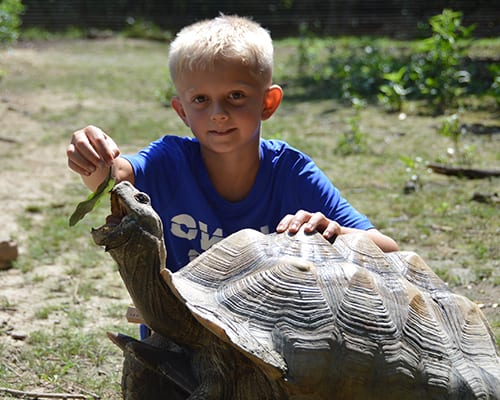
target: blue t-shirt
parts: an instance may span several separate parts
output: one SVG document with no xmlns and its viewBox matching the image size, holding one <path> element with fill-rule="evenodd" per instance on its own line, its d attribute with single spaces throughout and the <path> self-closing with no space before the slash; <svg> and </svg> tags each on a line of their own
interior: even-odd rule
<svg viewBox="0 0 500 400">
<path fill-rule="evenodd" d="M 274 232 L 281 219 L 288 214 L 294 214 L 301 209 L 312 212 L 320 211 L 328 217 L 343 226 L 366 230 L 373 227 L 368 218 L 357 211 L 342 197 L 337 189 L 309 157 L 282 141 L 261 139 L 260 152 L 261 160 L 256 180 L 249 194 L 242 201 L 230 202 L 221 197 L 212 185 L 201 157 L 199 142 L 195 138 L 171 136 L 164 136 L 136 154 L 124 156 L 131 164 L 135 175 L 135 186 L 150 196 L 153 207 L 162 219 L 167 253 L 167 265 L 172 271 L 176 271 L 224 237 L 244 228 L 253 228 L 265 233 Z"/>
</svg>

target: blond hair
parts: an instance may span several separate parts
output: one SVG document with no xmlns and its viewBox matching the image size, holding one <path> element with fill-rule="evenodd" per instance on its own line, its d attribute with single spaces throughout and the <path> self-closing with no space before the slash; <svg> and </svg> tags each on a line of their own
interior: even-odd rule
<svg viewBox="0 0 500 400">
<path fill-rule="evenodd" d="M 249 67 L 254 74 L 262 79 L 263 83 L 270 84 L 272 75 L 273 61 L 273 46 L 271 37 L 268 31 L 250 19 L 236 16 L 221 15 L 213 19 L 197 22 L 182 29 L 171 44 L 169 52 L 169 67 L 171 78 L 175 85 L 183 71 L 209 71 L 214 69 L 216 62 L 223 61 L 238 62 Z"/>
</svg>

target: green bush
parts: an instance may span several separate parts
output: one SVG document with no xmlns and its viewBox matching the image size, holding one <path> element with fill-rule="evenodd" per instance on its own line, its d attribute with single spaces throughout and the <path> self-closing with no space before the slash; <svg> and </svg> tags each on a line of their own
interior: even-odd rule
<svg viewBox="0 0 500 400">
<path fill-rule="evenodd" d="M 425 99 L 430 101 L 436 113 L 442 113 L 448 108 L 456 106 L 456 100 L 465 92 L 465 88 L 470 81 L 470 73 L 463 68 L 463 60 L 471 43 L 470 39 L 474 26 L 466 27 L 462 26 L 462 19 L 463 15 L 461 12 L 445 9 L 442 13 L 429 18 L 429 23 L 434 33 L 430 37 L 422 41 L 420 51 L 412 57 L 410 76 L 419 94 Z"/>
<path fill-rule="evenodd" d="M 366 104 L 364 100 L 354 97 L 351 99 L 354 115 L 347 119 L 349 127 L 348 129 L 344 131 L 337 144 L 335 151 L 335 153 L 345 156 L 364 153 L 368 151 L 367 135 L 361 130 L 361 111 L 365 108 Z"/>
<path fill-rule="evenodd" d="M 0 45 L 4 45 L 15 42 L 19 35 L 19 28 L 21 24 L 20 15 L 24 12 L 24 7 L 21 0 L 2 0 L 0 3 Z"/>
<path fill-rule="evenodd" d="M 122 34 L 126 37 L 143 39 L 163 41 L 168 41 L 172 39 L 172 34 L 168 31 L 163 30 L 152 22 L 140 19 L 136 20 L 135 18 L 129 17 L 127 20 L 127 25 Z"/>
<path fill-rule="evenodd" d="M 381 105 L 382 103 L 388 112 L 398 112 L 402 110 L 405 97 L 411 92 L 411 88 L 405 88 L 408 84 L 407 79 L 407 73 L 408 69 L 407 66 L 403 66 L 397 71 L 384 74 L 383 77 L 387 82 L 379 87 L 380 92 L 377 96 Z"/>
<path fill-rule="evenodd" d="M 471 88 L 470 82 L 484 80 L 471 60 L 466 58 L 471 47 L 471 38 L 474 26 L 465 27 L 462 23 L 462 12 L 445 9 L 439 14 L 432 16 L 428 22 L 431 33 L 428 38 L 416 42 L 407 50 L 388 47 L 383 41 L 372 38 L 352 38 L 347 42 L 341 38 L 330 40 L 321 40 L 304 31 L 293 58 L 298 67 L 298 78 L 296 84 L 304 86 L 307 94 L 341 99 L 349 102 L 352 98 L 377 99 L 388 111 L 395 112 L 401 111 L 406 100 L 422 100 L 426 108 L 425 112 L 440 114 L 457 108 L 459 99 L 475 90 L 480 92 L 486 90 L 477 85 Z M 496 98 L 498 94 L 498 83 L 494 83 L 489 91 Z M 497 73 L 491 69 L 489 73 Z M 465 67 L 467 61 L 469 70 Z"/>
<path fill-rule="evenodd" d="M 429 18 L 429 23 L 432 33 L 430 37 L 421 41 L 416 52 L 412 54 L 406 65 L 395 72 L 386 73 L 384 77 L 387 82 L 379 88 L 380 92 L 378 96 L 380 102 L 390 111 L 400 111 L 407 95 L 411 93 L 413 98 L 425 100 L 433 109 L 429 110 L 439 115 L 449 109 L 456 108 L 458 99 L 465 94 L 473 75 L 464 68 L 464 60 L 471 43 L 470 39 L 474 26 L 466 27 L 462 26 L 463 13 L 446 9 L 442 13 Z"/>
<path fill-rule="evenodd" d="M 490 64 L 488 67 L 489 71 L 493 74 L 493 81 L 491 84 L 489 91 L 495 100 L 498 106 L 500 107 L 500 64 Z"/>
<path fill-rule="evenodd" d="M 447 159 L 439 161 L 443 162 L 454 163 L 460 165 L 471 165 L 472 163 L 475 149 L 475 145 L 467 145 L 462 143 L 462 139 L 466 132 L 466 129 L 460 121 L 460 115 L 456 113 L 446 117 L 442 120 L 441 124 L 437 130 L 438 134 L 450 138 L 452 142 L 452 147 L 447 148 Z"/>
</svg>

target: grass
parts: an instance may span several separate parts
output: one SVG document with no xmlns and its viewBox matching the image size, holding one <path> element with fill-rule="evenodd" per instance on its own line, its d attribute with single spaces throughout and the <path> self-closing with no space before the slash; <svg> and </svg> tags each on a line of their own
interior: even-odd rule
<svg viewBox="0 0 500 400">
<path fill-rule="evenodd" d="M 275 116 L 264 124 L 264 136 L 282 139 L 311 155 L 353 205 L 369 216 L 380 229 L 397 239 L 404 250 L 416 250 L 451 287 L 480 303 L 497 303 L 500 291 L 498 234 L 498 203 L 479 203 L 471 200 L 473 193 L 499 193 L 499 178 L 473 181 L 431 174 L 425 168 L 425 162 L 442 158 L 450 144 L 448 139 L 437 134 L 441 118 L 419 114 L 416 104 L 408 103 L 405 118 L 385 113 L 381 107 L 370 103 L 360 111 L 359 128 L 367 140 L 367 147 L 362 153 L 342 156 L 335 152 L 338 142 L 354 114 L 353 108 L 322 93 L 319 100 L 301 99 L 300 88 L 287 87 L 288 78 L 296 73 L 296 66 L 290 60 L 297 42 L 287 40 L 277 43 L 276 81 L 286 86 L 284 102 Z M 16 265 L 27 287 L 48 287 L 43 302 L 33 305 L 32 323 L 38 327 L 25 341 L 12 346 L 0 340 L 0 387 L 12 387 L 20 390 L 38 388 L 56 392 L 94 393 L 105 399 L 119 399 L 120 352 L 105 338 L 105 330 L 117 330 L 136 335 L 136 327 L 124 322 L 123 317 L 128 298 L 110 258 L 90 242 L 89 227 L 101 224 L 107 211 L 105 204 L 70 230 L 67 225 L 69 216 L 77 203 L 88 195 L 75 175 L 60 184 L 61 189 L 49 196 L 50 200 L 30 201 L 18 214 L 18 223 L 23 232 L 24 251 Z M 23 140 L 9 148 L 8 157 L 25 157 L 24 142 L 38 150 L 48 148 L 51 157 L 63 159 L 71 131 L 90 123 L 102 126 L 126 152 L 134 151 L 164 133 L 190 134 L 172 110 L 159 101 L 167 85 L 166 43 L 117 38 L 96 41 L 58 39 L 50 41 L 3 51 L 0 67 L 6 74 L 0 84 L 5 97 L 15 105 L 26 103 L 25 125 L 15 125 L 12 129 Z M 462 141 L 475 146 L 473 165 L 479 167 L 499 167 L 499 134 L 478 135 L 467 131 Z M 478 106 L 463 113 L 463 122 L 498 126 L 499 109 Z M 401 156 L 423 159 L 422 165 L 411 172 L 419 175 L 420 189 L 407 195 L 403 191 L 409 173 Z M 500 316 L 497 308 L 487 307 L 485 311 L 500 344 Z M 476 54 L 499 54 L 500 41 L 482 41 Z M 22 304 L 0 294 L 0 311 L 19 310 Z M 404 51 L 413 44 L 385 40 L 382 47 Z M 5 172 L 18 173 L 27 167 L 10 163 Z M 0 339 L 8 337 L 10 327 L 0 324 Z M 61 265 L 57 276 L 45 271 Z M 55 191 L 49 179 L 45 192 Z M 54 180 L 61 173 L 52 170 Z"/>
</svg>

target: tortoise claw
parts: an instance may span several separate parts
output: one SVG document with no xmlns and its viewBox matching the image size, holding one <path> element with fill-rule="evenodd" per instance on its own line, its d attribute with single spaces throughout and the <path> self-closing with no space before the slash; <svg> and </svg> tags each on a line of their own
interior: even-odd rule
<svg viewBox="0 0 500 400">
<path fill-rule="evenodd" d="M 190 361 L 186 354 L 179 351 L 175 351 L 163 349 L 138 340 L 129 336 L 119 333 L 118 334 L 107 332 L 108 338 L 125 352 L 129 352 L 132 356 L 147 368 L 164 376 L 180 389 L 188 395 L 192 394 L 199 385 L 193 375 L 190 364 Z"/>
<path fill-rule="evenodd" d="M 108 332 L 106 333 L 109 339 L 123 351 L 126 351 L 126 347 L 128 343 L 137 340 L 129 336 L 120 333 L 116 333 Z"/>
</svg>

